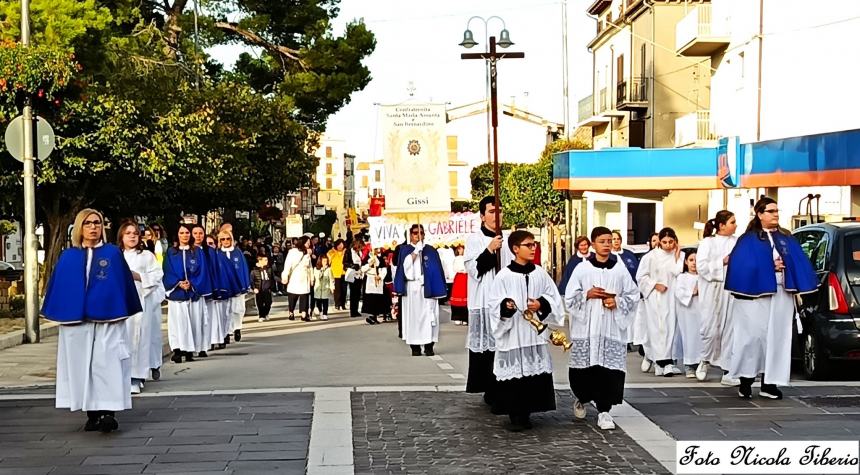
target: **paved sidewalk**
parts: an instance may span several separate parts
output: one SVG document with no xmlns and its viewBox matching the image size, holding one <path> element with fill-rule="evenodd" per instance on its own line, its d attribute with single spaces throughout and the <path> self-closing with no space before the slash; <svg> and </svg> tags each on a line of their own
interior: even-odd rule
<svg viewBox="0 0 860 475">
<path fill-rule="evenodd" d="M 732 389 L 726 388 L 679 388 L 625 389 L 625 398 L 627 402 L 678 440 L 860 440 L 860 387 L 840 386 L 827 386 L 782 388 L 785 397 L 782 401 L 758 398 L 758 388 L 754 387 L 752 400 L 740 400 Z"/>
<path fill-rule="evenodd" d="M 620 429 L 605 432 L 596 427 L 596 411 L 589 406 L 586 421 L 573 420 L 570 391 L 559 391 L 557 395 L 558 410 L 531 416 L 535 429 L 520 433 L 507 432 L 503 427 L 508 417 L 491 415 L 478 395 L 438 392 L 372 392 L 352 394 L 353 435 L 355 463 L 355 473 L 422 473 L 445 474 L 486 473 L 664 474 L 666 469 Z"/>
<path fill-rule="evenodd" d="M 306 393 L 289 394 L 261 394 L 136 398 L 132 410 L 119 413 L 120 430 L 110 434 L 83 432 L 83 414 L 53 409 L 53 399 L 37 400 L 0 401 L 0 474 L 29 475 L 118 474 L 216 473 L 225 474 L 304 474 L 310 437 L 313 395 Z"/>
</svg>

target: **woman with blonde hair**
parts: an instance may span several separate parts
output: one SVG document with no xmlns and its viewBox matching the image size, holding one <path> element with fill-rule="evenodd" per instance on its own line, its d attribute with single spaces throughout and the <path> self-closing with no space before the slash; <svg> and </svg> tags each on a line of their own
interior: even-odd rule
<svg viewBox="0 0 860 475">
<path fill-rule="evenodd" d="M 151 346 L 153 342 L 151 332 L 156 330 L 160 333 L 160 327 L 162 319 L 161 303 L 165 296 L 162 284 L 163 272 L 153 253 L 145 249 L 140 239 L 139 224 L 133 220 L 124 220 L 118 228 L 117 243 L 131 271 L 135 286 L 144 312 L 126 319 L 131 356 L 131 393 L 139 393 L 152 368 L 151 363 Z M 157 326 L 152 323 L 157 320 Z"/>
<path fill-rule="evenodd" d="M 61 253 L 48 284 L 41 312 L 46 318 L 60 324 L 57 360 L 56 393 L 56 407 L 87 411 L 86 431 L 110 432 L 119 428 L 114 412 L 131 408 L 131 376 L 130 357 L 124 320 L 143 311 L 132 274 L 119 248 L 105 241 L 103 214 L 93 209 L 84 209 L 77 214 L 71 236 L 72 246 Z"/>
</svg>

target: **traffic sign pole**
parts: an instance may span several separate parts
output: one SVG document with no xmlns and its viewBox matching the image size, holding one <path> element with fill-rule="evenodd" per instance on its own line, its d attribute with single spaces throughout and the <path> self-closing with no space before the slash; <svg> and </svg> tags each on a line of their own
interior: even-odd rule
<svg viewBox="0 0 860 475">
<path fill-rule="evenodd" d="M 23 170 L 24 192 L 24 260 L 25 314 L 25 343 L 36 343 L 40 342 L 39 319 L 38 276 L 37 241 L 35 234 L 35 184 L 34 129 L 33 115 L 30 98 L 27 97 L 23 110 Z M 29 12 L 30 0 L 21 0 L 22 13 L 21 18 L 21 43 L 23 47 L 28 47 L 30 43 Z"/>
</svg>

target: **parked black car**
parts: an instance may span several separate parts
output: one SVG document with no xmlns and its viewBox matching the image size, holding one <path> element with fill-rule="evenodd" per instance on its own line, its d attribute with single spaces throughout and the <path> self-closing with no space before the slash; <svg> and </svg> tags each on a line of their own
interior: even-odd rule
<svg viewBox="0 0 860 475">
<path fill-rule="evenodd" d="M 824 223 L 805 226 L 792 232 L 812 262 L 820 281 L 818 292 L 803 296 L 799 311 L 802 332 L 798 334 L 796 327 L 793 333 L 792 356 L 800 360 L 804 375 L 811 379 L 820 379 L 828 374 L 832 361 L 860 361 L 860 222 L 844 222 L 840 223 Z"/>
</svg>

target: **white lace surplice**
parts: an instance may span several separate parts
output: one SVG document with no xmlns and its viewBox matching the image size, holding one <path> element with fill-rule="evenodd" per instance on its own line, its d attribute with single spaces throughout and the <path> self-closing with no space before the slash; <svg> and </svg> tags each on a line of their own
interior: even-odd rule
<svg viewBox="0 0 860 475">
<path fill-rule="evenodd" d="M 490 326 L 488 309 L 489 293 L 496 275 L 494 268 L 479 277 L 477 269 L 477 259 L 486 249 L 492 238 L 479 231 L 468 236 L 465 245 L 463 264 L 468 277 L 467 291 L 468 323 L 468 331 L 466 348 L 473 352 L 494 351 L 496 347 Z M 503 236 L 503 245 L 498 252 L 502 253 L 502 266 L 505 267 L 512 261 L 513 257 L 507 245 L 507 237 Z"/>
<path fill-rule="evenodd" d="M 633 320 L 639 299 L 639 290 L 623 263 L 617 261 L 611 269 L 597 268 L 588 261 L 577 266 L 570 279 L 565 290 L 564 302 L 570 316 L 570 338 L 573 345 L 570 352 L 569 367 L 581 369 L 596 365 L 615 370 L 626 371 L 627 337 L 627 329 Z M 587 293 L 592 287 L 599 287 L 610 293 L 615 294 L 616 308 L 611 310 L 604 308 L 602 299 L 586 299 Z"/>
<path fill-rule="evenodd" d="M 527 309 L 527 298 L 538 299 L 543 298 L 550 304 L 551 310 L 542 323 L 556 327 L 563 327 L 565 317 L 562 299 L 554 282 L 542 267 L 537 266 L 529 275 L 513 272 L 508 268 L 502 269 L 496 277 L 489 294 L 489 322 L 496 345 L 496 352 L 493 371 L 498 380 L 502 381 L 553 372 L 547 344 L 547 340 L 550 330 L 546 330 L 541 334 L 524 318 L 521 310 Z M 501 319 L 501 303 L 506 297 L 514 300 L 519 310 L 510 318 Z"/>
</svg>

